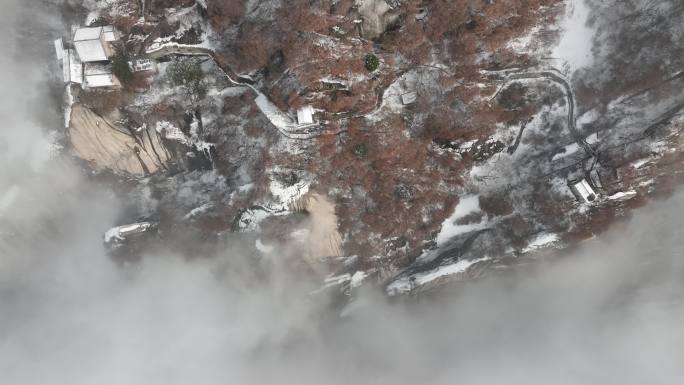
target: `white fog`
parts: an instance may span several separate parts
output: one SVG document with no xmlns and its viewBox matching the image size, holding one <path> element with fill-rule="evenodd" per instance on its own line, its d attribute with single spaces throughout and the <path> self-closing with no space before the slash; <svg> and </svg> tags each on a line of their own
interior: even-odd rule
<svg viewBox="0 0 684 385">
<path fill-rule="evenodd" d="M 61 25 L 56 16 L 44 13 L 37 1 L 3 0 L 0 69 L 2 89 L 0 141 L 0 384 L 37 385 L 324 384 L 678 384 L 684 377 L 684 215 L 684 193 L 648 204 L 598 238 L 528 266 L 439 290 L 427 296 L 388 299 L 381 289 L 363 288 L 343 310 L 313 294 L 319 284 L 285 267 L 276 256 L 261 262 L 264 274 L 253 273 L 251 257 L 238 243 L 226 245 L 218 258 L 180 255 L 169 249 L 143 256 L 140 262 L 119 264 L 105 254 L 101 234 L 115 223 L 123 204 L 105 185 L 91 181 L 83 167 L 51 145 L 62 124 L 58 92 L 49 91 L 51 43 L 48 31 Z M 25 35 L 34 30 L 41 36 L 29 38 Z"/>
</svg>

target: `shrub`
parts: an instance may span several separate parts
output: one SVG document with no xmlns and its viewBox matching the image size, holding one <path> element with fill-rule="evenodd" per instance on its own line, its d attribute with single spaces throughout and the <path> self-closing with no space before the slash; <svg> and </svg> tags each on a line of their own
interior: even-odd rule
<svg viewBox="0 0 684 385">
<path fill-rule="evenodd" d="M 356 145 L 355 145 L 353 149 L 354 154 L 358 159 L 362 159 L 366 157 L 368 151 L 365 143 L 360 143 Z"/>
<path fill-rule="evenodd" d="M 174 84 L 178 86 L 182 86 L 203 80 L 203 73 L 199 64 L 199 63 L 191 59 L 183 58 L 171 65 L 168 70 L 169 75 Z"/>
<path fill-rule="evenodd" d="M 204 74 L 201 68 L 200 63 L 192 59 L 186 58 L 182 58 L 170 66 L 168 70 L 168 74 L 174 85 L 184 87 L 190 95 L 200 99 L 204 98 L 206 95 L 206 86 L 204 80 Z"/>
<path fill-rule="evenodd" d="M 415 196 L 416 192 L 414 187 L 409 185 L 404 184 L 400 184 L 396 186 L 394 192 L 395 194 L 400 200 L 408 202 L 413 200 Z"/>
<path fill-rule="evenodd" d="M 527 93 L 527 88 L 522 83 L 516 82 L 510 85 L 501 91 L 498 97 L 499 103 L 500 105 L 509 110 L 518 110 L 525 106 L 528 102 Z"/>
<path fill-rule="evenodd" d="M 129 57 L 127 53 L 123 50 L 119 49 L 110 59 L 112 66 L 112 71 L 115 76 L 123 83 L 127 83 L 131 81 L 133 77 L 133 73 L 130 67 L 129 62 Z"/>
<path fill-rule="evenodd" d="M 82 90 L 79 98 L 89 108 L 99 115 L 107 115 L 119 107 L 121 103 L 121 94 L 120 90 L 96 89 L 91 88 Z"/>
<path fill-rule="evenodd" d="M 370 53 L 366 55 L 365 60 L 365 68 L 366 68 L 368 72 L 372 72 L 376 70 L 379 66 L 379 58 L 375 55 L 371 53 Z"/>
<path fill-rule="evenodd" d="M 244 0 L 207 0 L 207 10 L 209 19 L 214 29 L 219 32 L 223 32 L 225 28 L 231 24 L 239 21 L 244 16 L 246 1 Z"/>
<path fill-rule="evenodd" d="M 470 150 L 470 154 L 475 161 L 479 162 L 484 161 L 489 159 L 493 156 L 502 151 L 505 147 L 504 143 L 498 141 L 482 141 L 478 142 L 472 146 Z"/>
</svg>

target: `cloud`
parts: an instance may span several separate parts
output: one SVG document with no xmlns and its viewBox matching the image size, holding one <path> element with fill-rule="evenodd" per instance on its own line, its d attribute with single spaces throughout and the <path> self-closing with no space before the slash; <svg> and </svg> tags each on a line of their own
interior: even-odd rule
<svg viewBox="0 0 684 385">
<path fill-rule="evenodd" d="M 255 272 L 253 259 L 233 246 L 214 259 L 187 259 L 168 249 L 146 257 L 141 263 L 120 266 L 103 255 L 101 232 L 114 223 L 122 205 L 108 189 L 85 179 L 82 171 L 66 157 L 49 158 L 44 155 L 51 133 L 61 126 L 60 112 L 51 106 L 47 65 L 51 51 L 50 30 L 60 24 L 39 12 L 39 2 L 2 2 L 3 47 L 12 47 L 0 60 L 3 89 L 0 135 L 6 149 L 0 155 L 0 379 L 4 385 L 68 384 L 73 385 L 112 384 L 142 385 L 211 384 L 607 384 L 679 383 L 684 376 L 684 279 L 684 240 L 681 235 L 684 194 L 646 207 L 627 224 L 563 256 L 538 262 L 535 266 L 510 271 L 485 280 L 454 286 L 421 298 L 390 302 L 380 294 L 382 290 L 365 289 L 342 316 L 323 298 L 309 295 L 314 283 L 272 260 Z M 27 42 L 41 47 L 24 49 Z"/>
</svg>

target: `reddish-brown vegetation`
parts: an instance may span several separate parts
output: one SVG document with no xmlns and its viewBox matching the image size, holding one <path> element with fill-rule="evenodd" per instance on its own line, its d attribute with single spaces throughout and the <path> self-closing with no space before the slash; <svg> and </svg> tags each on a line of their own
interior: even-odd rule
<svg viewBox="0 0 684 385">
<path fill-rule="evenodd" d="M 325 111 L 326 124 L 316 142 L 317 155 L 280 153 L 273 149 L 263 153 L 263 171 L 277 167 L 307 170 L 316 176 L 314 188 L 334 196 L 346 254 L 359 254 L 366 263 L 371 256 L 384 254 L 386 239 L 402 239 L 397 258 L 407 260 L 418 252 L 451 213 L 458 199 L 456 190 L 474 160 L 432 151 L 434 139 L 464 141 L 489 137 L 498 123 L 525 120 L 535 112 L 531 107 L 508 109 L 486 99 L 495 89 L 479 85 L 488 82 L 482 75 L 481 69 L 499 68 L 529 60 L 504 48 L 507 42 L 528 32 L 543 12 L 542 7 L 555 4 L 559 0 L 504 0 L 491 3 L 465 0 L 441 1 L 408 0 L 399 9 L 399 21 L 373 42 L 358 36 L 353 0 L 288 1 L 266 21 L 245 13 L 245 0 L 207 0 L 207 13 L 215 31 L 231 37 L 217 55 L 220 64 L 237 72 L 258 72 L 266 94 L 283 110 L 292 111 L 307 103 Z M 440 62 L 435 89 L 420 90 L 418 100 L 404 112 L 422 116 L 419 127 L 409 129 L 406 115 L 386 113 L 381 120 L 373 121 L 362 116 L 377 109 L 386 89 L 407 71 L 420 67 L 434 67 Z M 511 216 L 513 208 L 505 192 L 482 198 L 480 204 L 485 214 L 520 222 L 520 229 L 532 231 L 522 218 Z M 561 216 L 571 202 L 547 196 L 540 190 L 538 198 L 542 215 L 549 218 Z M 269 176 L 264 172 L 255 176 L 256 199 L 268 197 Z M 265 129 L 252 116 L 257 113 L 254 108 L 249 112 L 250 122 L 244 128 L 248 135 L 260 137 Z M 241 114 L 245 100 L 225 100 L 224 113 Z M 380 67 L 370 74 L 363 62 L 369 52 L 379 57 Z M 322 79 L 338 81 L 340 86 L 332 86 Z M 427 18 L 415 18 L 423 8 Z"/>
<path fill-rule="evenodd" d="M 246 0 L 207 0 L 207 13 L 213 28 L 218 32 L 222 32 L 226 27 L 239 21 L 244 16 L 245 10 Z"/>
<path fill-rule="evenodd" d="M 121 106 L 122 94 L 120 90 L 107 90 L 90 89 L 81 91 L 79 96 L 79 100 L 96 113 L 101 116 L 106 116 Z"/>
</svg>

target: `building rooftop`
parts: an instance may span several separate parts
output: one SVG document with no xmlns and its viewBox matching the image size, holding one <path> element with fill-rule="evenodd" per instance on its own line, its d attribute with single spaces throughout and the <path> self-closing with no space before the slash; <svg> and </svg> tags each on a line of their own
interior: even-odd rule
<svg viewBox="0 0 684 385">
<path fill-rule="evenodd" d="M 111 74 L 112 74 L 112 66 L 106 62 L 106 64 L 102 63 L 85 63 L 85 75 Z"/>
<path fill-rule="evenodd" d="M 103 32 L 103 27 L 90 27 L 86 28 L 78 28 L 75 33 L 73 41 L 76 42 L 80 41 L 93 40 L 99 39 Z"/>
<path fill-rule="evenodd" d="M 104 26 L 103 29 L 103 35 L 104 39 L 106 42 L 110 42 L 118 40 L 119 37 L 117 32 L 114 28 L 113 26 Z"/>
<path fill-rule="evenodd" d="M 118 40 L 118 35 L 113 26 L 107 26 L 103 27 L 95 27 L 77 28 L 74 33 L 73 43 L 82 62 L 89 62 L 106 61 L 113 54 L 112 49 L 109 43 Z"/>
<path fill-rule="evenodd" d="M 581 180 L 570 184 L 570 187 L 572 191 L 577 198 L 579 200 L 584 203 L 590 203 L 596 200 L 597 197 L 595 192 L 591 185 L 590 185 L 585 178 Z"/>
<path fill-rule="evenodd" d="M 57 60 L 61 60 L 63 59 L 65 48 L 64 50 L 63 40 L 60 38 L 54 41 L 54 45 L 56 52 Z"/>
<path fill-rule="evenodd" d="M 73 50 L 69 49 L 70 50 L 64 50 L 62 56 L 62 60 L 63 78 L 64 82 L 69 83 L 71 82 L 79 84 L 83 84 L 83 67 L 81 62 L 78 56 Z"/>
<path fill-rule="evenodd" d="M 85 77 L 86 83 L 86 87 L 91 88 L 108 87 L 112 87 L 117 85 L 115 77 L 111 74 L 99 74 L 97 75 L 86 75 Z"/>
<path fill-rule="evenodd" d="M 297 111 L 297 120 L 298 124 L 303 125 L 313 124 L 314 122 L 313 116 L 314 110 L 312 106 L 308 105 L 304 106 Z"/>
<path fill-rule="evenodd" d="M 85 63 L 84 68 L 85 86 L 90 88 L 105 87 L 111 87 L 119 85 L 118 81 L 113 74 L 112 67 L 110 64 L 91 63 Z"/>
</svg>

